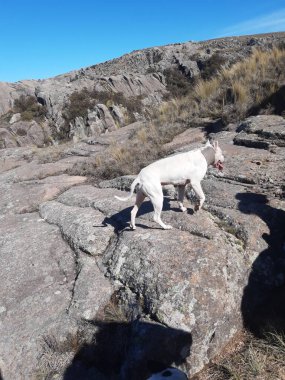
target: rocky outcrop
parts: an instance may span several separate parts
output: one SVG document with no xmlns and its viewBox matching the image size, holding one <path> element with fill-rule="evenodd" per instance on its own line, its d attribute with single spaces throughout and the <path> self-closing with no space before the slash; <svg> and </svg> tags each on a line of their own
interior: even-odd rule
<svg viewBox="0 0 285 380">
<path fill-rule="evenodd" d="M 10 127 L 7 128 L 9 132 L 9 137 L 2 139 L 3 147 L 22 146 L 31 146 L 42 147 L 50 145 L 52 142 L 52 134 L 50 129 L 47 123 L 41 123 L 34 121 L 20 121 L 22 120 L 14 122 Z"/>
<path fill-rule="evenodd" d="M 235 144 L 264 149 L 272 149 L 276 146 L 285 146 L 285 131 L 284 118 L 280 116 L 268 115 L 260 115 L 247 118 L 244 122 L 240 123 L 237 131 L 240 132 L 234 139 Z"/>
<path fill-rule="evenodd" d="M 46 107 L 48 124 L 52 125 L 54 137 L 59 132 L 65 131 L 65 137 L 75 137 L 76 140 L 96 135 L 106 131 L 110 131 L 119 126 L 124 126 L 132 121 L 144 119 L 144 110 L 157 106 L 168 91 L 166 86 L 167 80 L 165 73 L 166 69 L 173 69 L 180 72 L 187 78 L 194 78 L 198 76 L 205 65 L 215 54 L 219 55 L 225 64 L 233 63 L 249 55 L 256 46 L 261 46 L 265 49 L 279 43 L 284 37 L 284 33 L 275 33 L 267 35 L 251 36 L 228 38 L 199 42 L 189 42 L 145 49 L 133 52 L 116 59 L 44 80 L 21 81 L 16 83 L 0 83 L 0 117 L 13 109 L 14 101 L 22 95 L 31 95 L 36 97 L 38 103 Z M 70 102 L 70 97 L 75 91 L 79 92 L 84 89 L 110 93 L 122 93 L 126 99 L 139 98 L 142 103 L 142 110 L 139 114 L 132 111 L 127 112 L 123 103 L 100 105 L 100 100 L 88 113 L 88 117 L 79 117 L 66 126 L 66 121 L 64 117 L 64 112 Z M 0 120 L 0 147 L 35 144 L 42 145 L 41 138 L 35 142 L 31 140 L 21 139 L 17 143 L 13 143 L 13 139 L 7 137 L 6 126 Z M 4 143 L 8 139 L 10 143 Z"/>
</svg>

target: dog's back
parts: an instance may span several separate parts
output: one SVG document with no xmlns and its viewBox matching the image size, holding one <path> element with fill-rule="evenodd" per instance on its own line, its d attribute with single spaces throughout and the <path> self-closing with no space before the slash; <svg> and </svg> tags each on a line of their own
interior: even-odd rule
<svg viewBox="0 0 285 380">
<path fill-rule="evenodd" d="M 152 181 L 158 181 L 162 184 L 172 184 L 176 185 L 184 182 L 187 180 L 191 180 L 193 179 L 201 181 L 205 174 L 207 170 L 207 164 L 202 154 L 200 149 L 192 151 L 189 152 L 181 153 L 164 158 L 153 163 L 142 169 L 139 175 L 140 183 L 151 180 Z"/>
</svg>

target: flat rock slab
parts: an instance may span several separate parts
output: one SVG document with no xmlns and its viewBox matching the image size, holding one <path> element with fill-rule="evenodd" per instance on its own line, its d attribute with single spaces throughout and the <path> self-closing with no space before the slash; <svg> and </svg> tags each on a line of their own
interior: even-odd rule
<svg viewBox="0 0 285 380">
<path fill-rule="evenodd" d="M 116 130 L 109 133 L 103 134 L 93 139 L 91 138 L 87 140 L 88 144 L 95 145 L 99 145 L 108 146 L 115 143 L 117 144 L 121 144 L 127 141 L 132 133 L 136 130 L 140 128 L 144 125 L 144 123 L 138 121 Z"/>
<path fill-rule="evenodd" d="M 188 149 L 186 148 L 191 149 L 196 146 L 201 146 L 201 141 L 202 143 L 205 139 L 205 132 L 203 128 L 194 128 L 192 129 L 190 128 L 178 135 L 169 143 L 165 144 L 164 147 L 166 151 L 171 152 L 176 151 L 182 148 L 183 150 Z"/>
<path fill-rule="evenodd" d="M 94 209 L 68 206 L 56 201 L 43 203 L 40 207 L 40 216 L 48 222 L 48 223 L 55 224 L 59 227 L 64 237 L 75 250 L 81 250 L 91 255 L 95 256 L 103 254 L 114 232 L 113 227 L 104 223 L 105 216 L 100 212 Z"/>
<path fill-rule="evenodd" d="M 26 181 L 43 179 L 47 177 L 52 176 L 58 175 L 66 173 L 68 169 L 72 168 L 73 164 L 72 162 L 65 162 L 67 161 L 42 164 L 39 164 L 34 161 L 18 167 L 7 172 L 2 174 L 0 180 L 7 182 L 13 182 L 13 183 Z"/>
<path fill-rule="evenodd" d="M 248 118 L 240 124 L 238 128 L 238 132 L 244 131 L 246 133 L 250 134 L 254 134 L 261 138 L 266 139 L 270 142 L 270 141 L 274 141 L 278 146 L 278 139 L 282 145 L 282 139 L 285 145 L 285 121 L 283 117 L 275 115 L 260 115 L 258 116 L 253 116 Z"/>
<path fill-rule="evenodd" d="M 60 195 L 64 191 L 78 184 L 82 184 L 86 181 L 86 177 L 76 176 L 70 176 L 66 174 L 63 174 L 58 176 L 53 176 L 40 180 L 33 180 L 16 183 L 5 182 L 0 182 L 0 208 L 2 213 L 7 214 L 14 214 L 12 213 L 20 214 L 32 212 L 38 210 L 39 204 L 46 201 L 53 199 Z"/>
<path fill-rule="evenodd" d="M 30 371 L 37 366 L 37 356 L 40 352 L 42 336 L 48 331 L 48 327 L 60 316 L 65 313 L 70 301 L 73 281 L 75 277 L 75 268 L 74 255 L 67 243 L 63 240 L 57 227 L 49 225 L 39 218 L 38 214 L 34 214 L 1 216 L 0 221 L 0 270 L 1 274 L 0 303 L 0 333 L 1 371 L 5 380 L 24 379 L 32 378 Z"/>
<path fill-rule="evenodd" d="M 111 225 L 115 228 L 125 226 L 128 221 L 129 223 L 130 211 L 134 204 L 135 196 L 131 199 L 125 202 L 120 201 L 115 198 L 115 195 L 120 196 L 126 196 L 126 193 L 112 188 L 99 188 L 89 185 L 85 185 L 83 186 L 76 186 L 63 193 L 58 199 L 58 201 L 68 206 L 83 207 L 90 207 L 97 210 L 101 213 L 101 224 L 106 225 Z M 98 222 L 100 225 L 100 216 Z M 103 214 L 106 218 L 102 218 Z"/>
<path fill-rule="evenodd" d="M 110 301 L 111 296 L 114 292 L 114 288 L 108 279 L 107 279 L 99 268 L 97 263 L 94 257 L 88 256 L 85 254 L 79 254 L 77 260 L 77 275 L 75 285 L 74 285 L 72 301 L 69 308 L 69 315 L 78 320 L 95 320 L 98 314 L 104 315 L 104 308 Z"/>
</svg>

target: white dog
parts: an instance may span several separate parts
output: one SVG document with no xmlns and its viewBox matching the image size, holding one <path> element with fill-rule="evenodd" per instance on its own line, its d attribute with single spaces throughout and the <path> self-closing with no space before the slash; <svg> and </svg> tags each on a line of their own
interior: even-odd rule
<svg viewBox="0 0 285 380">
<path fill-rule="evenodd" d="M 162 185 L 171 184 L 178 186 L 178 200 L 179 208 L 183 211 L 187 211 L 183 205 L 183 201 L 185 192 L 185 188 L 187 184 L 191 185 L 198 199 L 198 202 L 195 207 L 195 211 L 198 211 L 202 206 L 205 200 L 205 196 L 201 186 L 201 181 L 205 176 L 208 166 L 212 165 L 220 170 L 224 169 L 223 168 L 224 157 L 217 141 L 212 144 L 208 141 L 204 147 L 191 151 L 170 156 L 155 162 L 142 169 L 137 177 L 133 182 L 131 186 L 131 193 L 127 198 L 115 197 L 122 201 L 126 201 L 131 198 L 136 186 L 139 185 L 136 196 L 136 202 L 131 212 L 131 228 L 136 230 L 135 221 L 136 215 L 138 210 L 147 195 L 150 199 L 154 208 L 154 221 L 158 223 L 163 229 L 171 229 L 172 226 L 164 224 L 161 219 L 161 213 L 163 205 L 163 196 Z"/>
</svg>

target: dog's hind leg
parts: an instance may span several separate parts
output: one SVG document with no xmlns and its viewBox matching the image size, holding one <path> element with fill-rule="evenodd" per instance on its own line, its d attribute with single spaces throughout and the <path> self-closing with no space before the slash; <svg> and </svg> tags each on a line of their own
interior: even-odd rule
<svg viewBox="0 0 285 380">
<path fill-rule="evenodd" d="M 131 212 L 131 220 L 130 227 L 134 230 L 136 229 L 135 222 L 135 220 L 138 210 L 145 198 L 145 194 L 140 190 L 139 189 L 136 195 L 136 202 Z"/>
<path fill-rule="evenodd" d="M 161 187 L 160 190 L 156 192 L 153 194 L 149 194 L 149 197 L 153 205 L 154 209 L 154 221 L 158 223 L 163 229 L 170 229 L 174 228 L 170 225 L 167 225 L 163 223 L 161 219 L 161 215 L 163 204 L 163 195 Z"/>
<path fill-rule="evenodd" d="M 183 212 L 187 210 L 187 208 L 183 206 L 183 202 L 185 193 L 185 189 L 186 185 L 178 185 L 178 204 L 181 211 Z"/>
<path fill-rule="evenodd" d="M 201 209 L 203 204 L 205 200 L 205 196 L 200 183 L 198 182 L 194 183 L 191 183 L 191 185 L 198 199 L 198 203 L 195 205 L 194 210 L 197 211 Z"/>
</svg>

